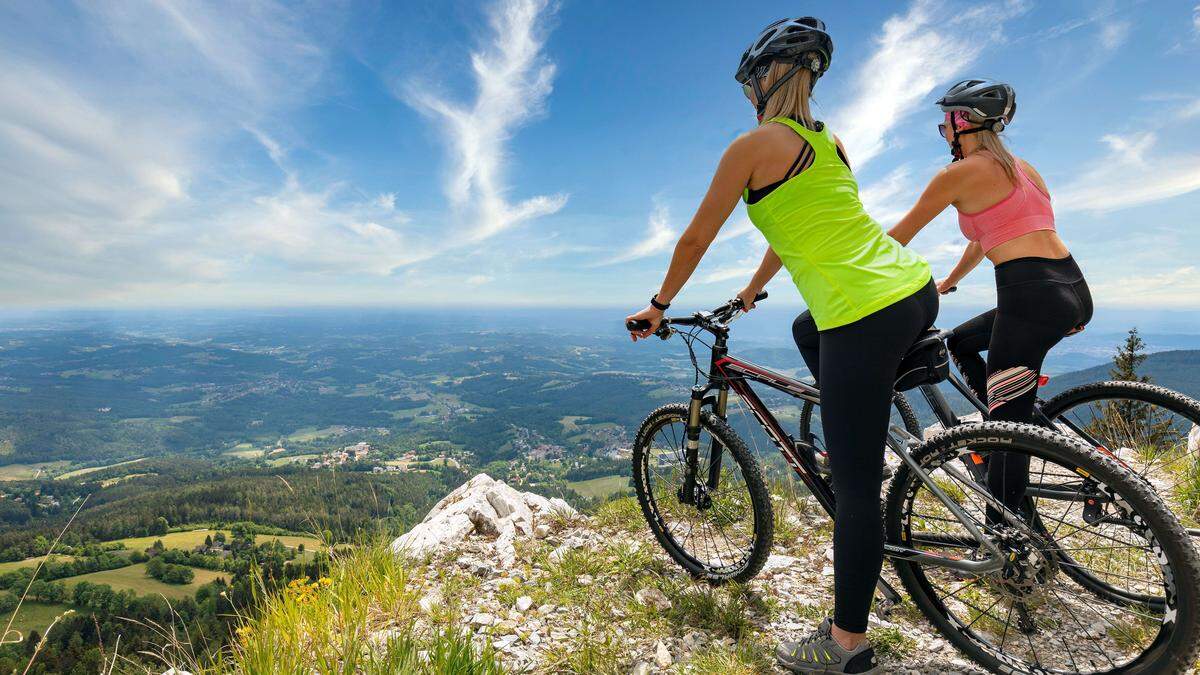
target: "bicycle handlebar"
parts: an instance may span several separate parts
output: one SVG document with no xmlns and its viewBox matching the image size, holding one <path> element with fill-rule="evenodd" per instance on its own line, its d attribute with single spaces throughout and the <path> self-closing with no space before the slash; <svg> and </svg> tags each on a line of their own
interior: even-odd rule
<svg viewBox="0 0 1200 675">
<path fill-rule="evenodd" d="M 720 323 L 726 322 L 738 311 L 743 309 L 743 303 L 740 297 L 736 297 L 707 313 L 699 312 L 689 317 L 675 319 L 664 317 L 656 334 L 663 332 L 666 327 L 672 325 L 695 325 L 704 323 L 711 320 Z M 651 324 L 647 319 L 626 321 L 626 329 L 630 332 L 649 329 Z M 768 298 L 768 293 L 764 291 L 757 294 L 754 299 L 755 303 Z"/>
</svg>

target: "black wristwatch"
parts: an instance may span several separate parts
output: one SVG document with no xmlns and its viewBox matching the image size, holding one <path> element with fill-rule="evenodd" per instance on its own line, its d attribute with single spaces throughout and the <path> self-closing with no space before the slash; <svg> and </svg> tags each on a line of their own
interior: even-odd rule
<svg viewBox="0 0 1200 675">
<path fill-rule="evenodd" d="M 660 303 L 657 298 L 657 294 L 651 297 L 650 302 L 651 306 L 661 311 L 666 311 L 670 307 L 670 303 Z"/>
</svg>

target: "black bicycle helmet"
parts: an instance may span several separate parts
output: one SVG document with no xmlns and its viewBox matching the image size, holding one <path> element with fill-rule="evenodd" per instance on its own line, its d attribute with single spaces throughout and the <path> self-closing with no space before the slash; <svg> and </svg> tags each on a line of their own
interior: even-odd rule
<svg viewBox="0 0 1200 675">
<path fill-rule="evenodd" d="M 1016 93 L 1010 85 L 992 80 L 978 79 L 969 79 L 959 82 L 950 88 L 937 103 L 944 112 L 965 111 L 977 118 L 992 123 L 988 128 L 998 133 L 1007 125 L 1011 123 L 1016 111 Z"/>
<path fill-rule="evenodd" d="M 826 30 L 824 22 L 814 17 L 777 20 L 763 30 L 742 56 L 735 77 L 738 82 L 752 87 L 758 102 L 758 111 L 761 116 L 769 97 L 801 68 L 808 68 L 818 78 L 829 68 L 833 51 L 833 42 Z M 796 64 L 786 75 L 775 82 L 765 94 L 760 90 L 759 79 L 767 74 L 769 67 L 772 62 L 783 62 Z M 816 55 L 809 58 L 802 58 L 810 54 Z"/>
</svg>

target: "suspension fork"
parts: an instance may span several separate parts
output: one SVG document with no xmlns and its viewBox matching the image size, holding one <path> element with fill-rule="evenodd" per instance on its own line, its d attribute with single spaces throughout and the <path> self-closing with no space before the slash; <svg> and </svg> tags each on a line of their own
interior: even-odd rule
<svg viewBox="0 0 1200 675">
<path fill-rule="evenodd" d="M 681 503 L 696 505 L 696 490 L 701 429 L 701 413 L 704 402 L 704 388 L 699 386 L 692 389 L 689 405 L 687 422 L 685 427 L 684 452 L 685 467 L 683 484 L 678 496 Z"/>
</svg>

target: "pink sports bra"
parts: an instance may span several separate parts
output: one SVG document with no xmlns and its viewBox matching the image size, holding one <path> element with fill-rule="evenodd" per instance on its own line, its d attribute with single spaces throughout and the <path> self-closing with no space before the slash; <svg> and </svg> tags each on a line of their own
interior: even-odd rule
<svg viewBox="0 0 1200 675">
<path fill-rule="evenodd" d="M 959 225 L 964 236 L 970 241 L 979 242 L 985 253 L 998 245 L 1034 231 L 1055 230 L 1055 221 L 1049 195 L 1042 191 L 1024 172 L 1021 161 L 1016 160 L 1017 183 L 1008 196 L 990 207 L 974 213 L 965 213 L 959 209 Z"/>
</svg>

